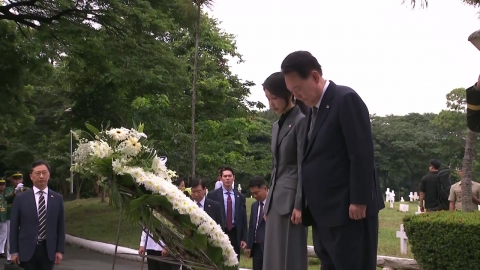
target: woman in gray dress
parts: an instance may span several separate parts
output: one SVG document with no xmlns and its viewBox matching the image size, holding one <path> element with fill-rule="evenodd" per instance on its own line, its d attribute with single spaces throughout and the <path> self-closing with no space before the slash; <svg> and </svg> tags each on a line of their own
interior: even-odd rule
<svg viewBox="0 0 480 270">
<path fill-rule="evenodd" d="M 307 270 L 308 266 L 307 249 L 307 228 L 301 224 L 302 194 L 301 173 L 301 164 L 303 156 L 303 145 L 306 119 L 303 112 L 305 105 L 296 100 L 286 87 L 284 77 L 281 72 L 271 74 L 265 81 L 263 87 L 271 109 L 281 118 L 273 124 L 271 149 L 273 157 L 272 175 L 268 197 L 264 209 L 266 222 L 263 264 L 263 269 L 270 270 Z"/>
</svg>

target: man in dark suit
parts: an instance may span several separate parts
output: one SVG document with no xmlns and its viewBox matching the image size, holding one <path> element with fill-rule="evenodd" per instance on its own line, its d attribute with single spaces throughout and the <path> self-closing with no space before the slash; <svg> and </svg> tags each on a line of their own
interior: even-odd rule
<svg viewBox="0 0 480 270">
<path fill-rule="evenodd" d="M 472 86 L 467 89 L 466 90 L 467 113 L 467 124 L 468 128 L 474 132 L 480 132 L 480 75 L 476 83 Z"/>
<path fill-rule="evenodd" d="M 222 212 L 222 208 L 220 204 L 206 197 L 206 183 L 202 179 L 196 178 L 191 181 L 191 197 L 201 209 L 202 209 L 219 225 L 224 229 L 225 223 Z"/>
<path fill-rule="evenodd" d="M 284 73 L 287 87 L 296 97 L 311 108 L 307 111 L 306 139 L 302 164 L 302 180 L 304 196 L 304 208 L 302 212 L 302 222 L 306 225 L 312 225 L 315 251 L 321 262 L 321 270 L 359 269 L 364 270 L 376 270 L 378 238 L 378 213 L 384 206 L 374 162 L 374 150 L 368 109 L 357 93 L 349 87 L 337 85 L 333 82 L 324 79 L 321 67 L 316 58 L 307 51 L 296 51 L 287 56 L 282 63 L 281 68 Z"/>
<path fill-rule="evenodd" d="M 248 257 L 253 257 L 253 270 L 262 270 L 263 264 L 263 257 L 265 233 L 265 229 L 264 208 L 265 203 L 268 195 L 268 191 L 265 180 L 261 177 L 257 176 L 250 181 L 249 186 L 252 196 L 257 200 L 252 204 L 251 209 L 249 225 L 247 248 L 246 252 Z"/>
<path fill-rule="evenodd" d="M 30 177 L 34 186 L 32 189 L 16 195 L 12 208 L 10 237 L 11 241 L 10 245 L 11 257 L 12 262 L 19 264 L 26 270 L 53 270 L 54 264 L 58 264 L 62 261 L 65 244 L 65 227 L 63 198 L 60 194 L 48 189 L 48 182 L 51 170 L 49 165 L 46 161 L 40 160 L 32 163 L 30 171 Z"/>
<path fill-rule="evenodd" d="M 233 188 L 233 184 L 235 177 L 233 169 L 229 167 L 224 167 L 221 169 L 222 187 L 208 193 L 207 197 L 221 204 L 224 208 L 222 212 L 225 222 L 224 231 L 229 237 L 231 243 L 240 260 L 240 249 L 245 249 L 247 245 L 246 243 L 247 239 L 247 225 L 246 202 L 245 196 Z"/>
</svg>

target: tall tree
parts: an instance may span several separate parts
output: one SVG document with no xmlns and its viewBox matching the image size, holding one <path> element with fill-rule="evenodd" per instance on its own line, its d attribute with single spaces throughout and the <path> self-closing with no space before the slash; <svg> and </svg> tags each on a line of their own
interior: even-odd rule
<svg viewBox="0 0 480 270">
<path fill-rule="evenodd" d="M 191 162 L 192 160 L 191 177 L 193 178 L 195 177 L 196 169 L 196 137 L 195 126 L 197 95 L 197 88 L 198 74 L 199 66 L 198 68 L 201 33 L 200 28 L 201 24 L 200 24 L 202 16 L 202 6 L 210 6 L 213 0 L 194 0 L 197 10 L 195 28 L 195 49 L 194 64 L 193 77 L 192 88 L 191 121 Z"/>
</svg>

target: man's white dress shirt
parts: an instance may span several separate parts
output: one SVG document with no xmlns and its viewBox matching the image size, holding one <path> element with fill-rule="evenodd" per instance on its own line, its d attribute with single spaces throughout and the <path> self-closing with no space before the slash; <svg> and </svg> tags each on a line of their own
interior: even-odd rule
<svg viewBox="0 0 480 270">
<path fill-rule="evenodd" d="M 150 236 L 149 234 L 148 239 L 147 238 L 147 233 L 144 229 L 142 232 L 140 243 L 140 247 L 141 246 L 146 248 L 144 249 L 149 250 L 162 251 L 164 245 L 163 241 L 155 242 L 151 234 Z M 145 245 L 145 241 L 147 240 L 147 243 L 145 247 Z"/>
<path fill-rule="evenodd" d="M 37 210 L 37 215 L 39 214 L 38 209 L 39 211 L 39 204 L 40 194 L 37 192 L 41 191 L 41 190 L 34 186 L 33 189 L 33 190 L 35 197 L 36 204 Z M 43 193 L 45 204 L 45 208 L 48 209 L 48 187 L 47 187 L 42 191 Z"/>
</svg>

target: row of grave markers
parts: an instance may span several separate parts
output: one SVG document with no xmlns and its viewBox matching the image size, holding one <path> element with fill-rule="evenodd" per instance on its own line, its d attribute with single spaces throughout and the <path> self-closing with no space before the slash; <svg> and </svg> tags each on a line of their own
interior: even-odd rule
<svg viewBox="0 0 480 270">
<path fill-rule="evenodd" d="M 391 209 L 395 208 L 394 207 L 395 197 L 395 193 L 393 189 L 391 192 L 389 188 L 387 188 L 386 193 L 386 202 L 389 203 Z M 410 202 L 418 201 L 419 199 L 418 193 L 416 192 L 410 192 L 409 196 L 410 200 Z M 409 212 L 409 205 L 407 204 L 403 204 L 401 203 L 399 206 L 399 211 L 404 212 Z M 402 196 L 399 202 L 405 202 L 404 198 Z M 419 210 L 415 213 L 421 213 L 420 210 L 420 208 L 417 209 Z"/>
<path fill-rule="evenodd" d="M 386 197 L 386 202 L 394 202 L 395 200 L 395 194 L 394 190 L 391 190 L 390 192 L 390 188 L 387 188 L 386 193 L 385 191 Z M 410 202 L 417 201 L 419 200 L 419 197 L 417 192 L 410 192 L 409 196 L 410 200 Z M 402 196 L 401 198 L 401 202 L 404 202 L 404 200 Z"/>
</svg>

